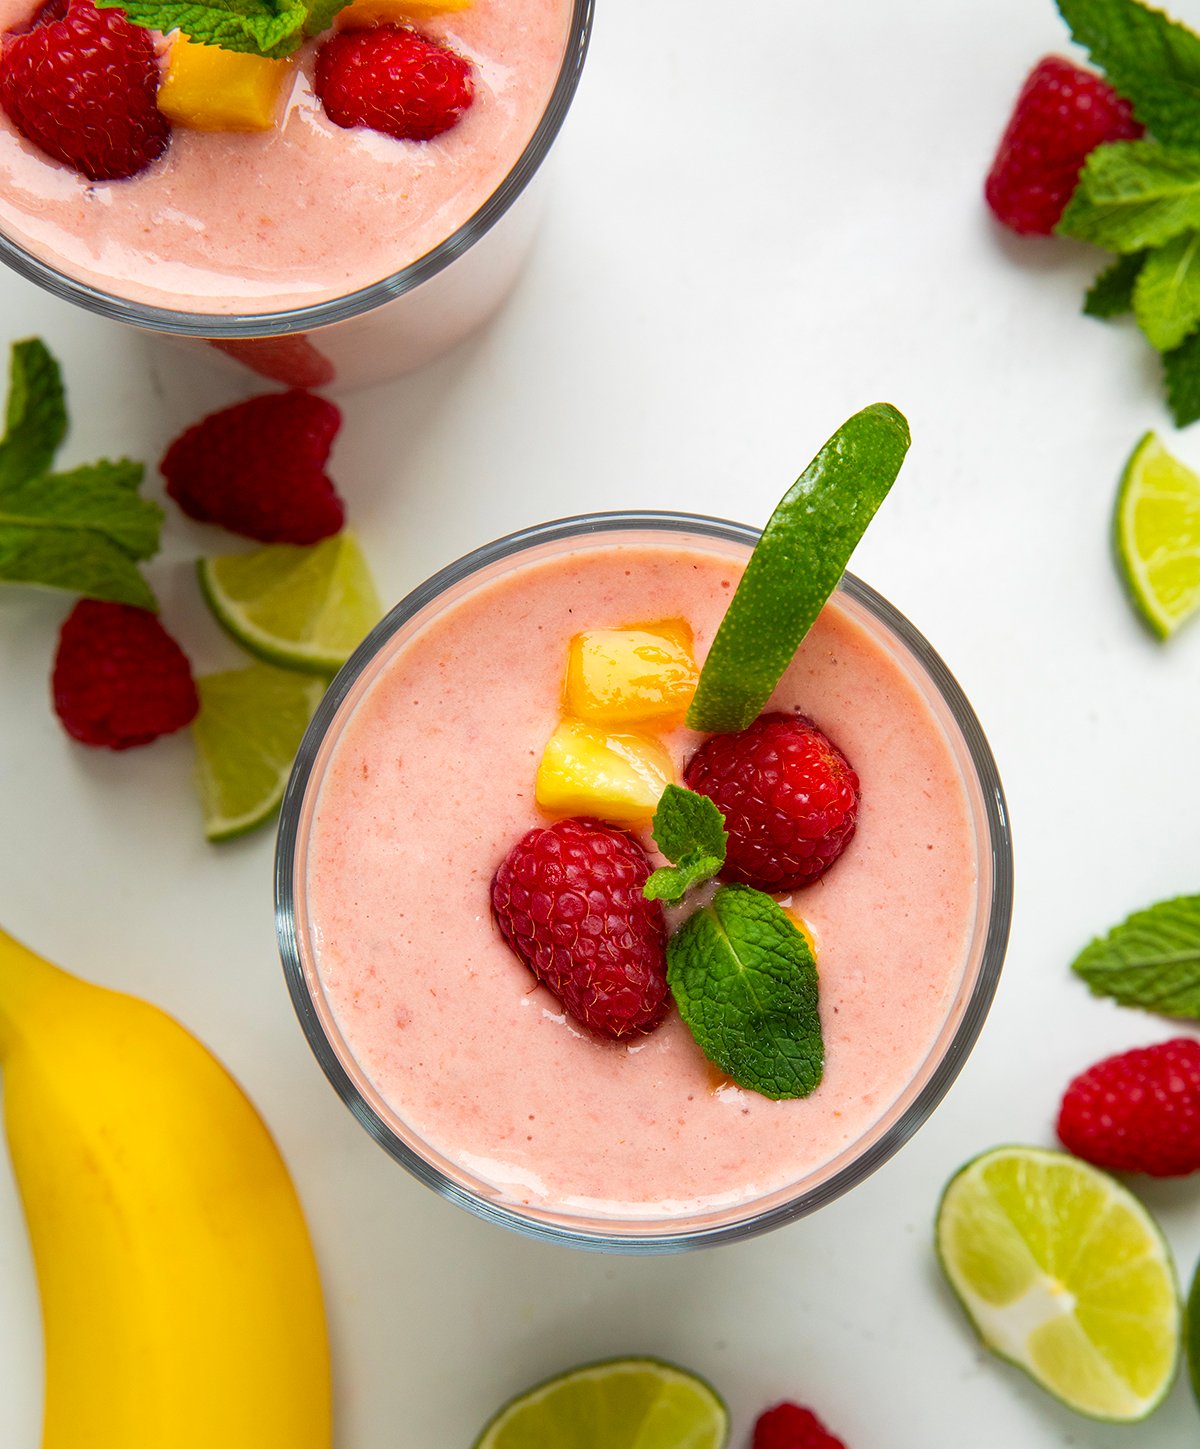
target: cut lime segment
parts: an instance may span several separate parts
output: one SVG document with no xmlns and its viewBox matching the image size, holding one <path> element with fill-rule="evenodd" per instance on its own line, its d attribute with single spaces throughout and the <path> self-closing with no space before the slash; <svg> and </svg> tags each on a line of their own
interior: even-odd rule
<svg viewBox="0 0 1200 1449">
<path fill-rule="evenodd" d="M 290 668 L 329 674 L 337 670 L 381 615 L 380 603 L 366 562 L 354 536 L 347 531 L 309 547 L 275 543 L 252 552 L 199 560 L 198 571 L 202 592 L 219 622 L 244 648 L 264 660 Z"/>
<path fill-rule="evenodd" d="M 222 841 L 244 834 L 272 818 L 282 799 L 290 769 L 306 728 L 326 688 L 324 679 L 257 663 L 244 669 L 206 675 L 196 680 L 202 708 L 191 726 L 197 752 L 197 783 L 204 813 L 205 836 L 212 841 Z"/>
<path fill-rule="evenodd" d="M 986 1347 L 1019 1367 L 1069 1407 L 1097 1419 L 1129 1423 L 1146 1417 L 1160 1403 L 1172 1383 L 1179 1355 L 1180 1307 L 1173 1262 L 1158 1225 L 1137 1199 L 1112 1177 L 1065 1153 L 1013 1145 L 986 1152 L 963 1167 L 946 1188 L 937 1215 L 936 1244 L 941 1266 Z"/>
<path fill-rule="evenodd" d="M 722 1449 L 728 1438 L 728 1414 L 722 1401 L 707 1382 L 671 1364 L 648 1358 L 626 1358 L 581 1366 L 540 1384 L 511 1401 L 493 1417 L 475 1443 L 474 1449 Z"/>
<path fill-rule="evenodd" d="M 757 716 L 843 574 L 853 550 L 897 476 L 911 439 L 905 417 L 889 404 L 873 404 L 851 417 L 829 440 L 777 506 L 757 543 L 708 653 L 687 718 L 689 727 L 707 732 L 735 732 L 746 727 Z"/>
<path fill-rule="evenodd" d="M 1165 640 L 1200 606 L 1200 477 L 1171 455 L 1152 431 L 1140 439 L 1123 472 L 1114 513 L 1114 542 L 1118 564 L 1134 605 L 1155 634 Z"/>
</svg>

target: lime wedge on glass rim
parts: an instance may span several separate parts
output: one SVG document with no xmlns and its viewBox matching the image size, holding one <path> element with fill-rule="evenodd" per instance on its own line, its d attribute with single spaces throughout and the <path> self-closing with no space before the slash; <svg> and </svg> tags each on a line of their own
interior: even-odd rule
<svg viewBox="0 0 1200 1449">
<path fill-rule="evenodd" d="M 723 1449 L 728 1437 L 728 1414 L 722 1401 L 707 1382 L 673 1365 L 651 1358 L 625 1358 L 583 1365 L 537 1385 L 506 1404 L 487 1424 L 472 1449 Z"/>
<path fill-rule="evenodd" d="M 758 541 L 709 650 L 686 721 L 690 728 L 709 733 L 737 732 L 757 717 L 845 570 L 854 549 L 899 472 L 910 442 L 908 423 L 894 406 L 879 402 L 856 413 L 835 432 L 777 506 Z"/>
<path fill-rule="evenodd" d="M 346 531 L 311 546 L 272 544 L 251 552 L 199 560 L 198 575 L 202 591 L 217 620 L 245 649 L 265 661 L 289 668 L 333 674 L 381 616 L 381 607 L 369 569 L 354 535 Z"/>
<path fill-rule="evenodd" d="M 1113 535 L 1117 562 L 1131 599 L 1141 616 L 1159 638 L 1168 639 L 1200 605 L 1200 477 L 1172 456 L 1153 432 L 1147 432 L 1140 440 L 1124 468 L 1114 510 Z"/>
<path fill-rule="evenodd" d="M 197 754 L 197 785 L 203 809 L 206 838 L 217 843 L 246 833 L 272 819 L 282 799 L 290 771 L 303 734 L 327 686 L 322 677 L 255 663 L 247 668 L 201 676 L 196 681 L 201 707 L 191 727 Z"/>
<path fill-rule="evenodd" d="M 1095 1419 L 1129 1423 L 1146 1418 L 1164 1398 L 1175 1376 L 1180 1344 L 1180 1302 L 1173 1263 L 1160 1229 L 1140 1202 L 1115 1179 L 1067 1153 L 1039 1148 L 1007 1145 L 968 1161 L 945 1188 L 936 1219 L 936 1248 L 943 1271 L 985 1346 L 1021 1369 L 1067 1406 Z"/>
</svg>

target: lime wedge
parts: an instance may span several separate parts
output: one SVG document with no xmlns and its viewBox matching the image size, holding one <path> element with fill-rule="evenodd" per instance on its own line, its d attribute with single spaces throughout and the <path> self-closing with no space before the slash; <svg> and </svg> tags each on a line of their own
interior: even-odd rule
<svg viewBox="0 0 1200 1449">
<path fill-rule="evenodd" d="M 937 1215 L 936 1244 L 942 1268 L 986 1347 L 1017 1366 L 1069 1407 L 1097 1419 L 1131 1423 L 1149 1415 L 1167 1394 L 1177 1367 L 1180 1333 L 1180 1304 L 1173 1265 L 1160 1229 L 1140 1202 L 1114 1179 L 1067 1153 L 1012 1145 L 987 1152 L 965 1165 L 946 1187 Z"/>
<path fill-rule="evenodd" d="M 746 727 L 757 716 L 845 570 L 851 554 L 896 477 L 910 443 L 907 420 L 890 404 L 873 404 L 851 417 L 828 441 L 777 506 L 761 535 L 709 650 L 687 718 L 689 727 L 707 732 L 735 732 Z"/>
<path fill-rule="evenodd" d="M 202 592 L 219 622 L 244 648 L 263 660 L 290 668 L 328 674 L 336 671 L 379 618 L 382 611 L 368 567 L 354 536 L 347 531 L 308 547 L 275 543 L 252 552 L 199 560 L 198 571 Z"/>
<path fill-rule="evenodd" d="M 1118 564 L 1133 603 L 1153 632 L 1165 640 L 1200 606 L 1200 478 L 1167 451 L 1153 432 L 1143 435 L 1123 471 L 1114 512 L 1114 542 Z"/>
<path fill-rule="evenodd" d="M 256 663 L 248 668 L 202 676 L 196 682 L 202 705 L 191 727 L 197 752 L 197 783 L 204 813 L 205 836 L 212 841 L 227 840 L 246 833 L 272 818 L 282 798 L 290 769 L 305 730 L 326 688 L 324 679 Z"/>
<path fill-rule="evenodd" d="M 1186 1356 L 1189 1375 L 1194 1396 L 1200 1403 L 1200 1265 L 1198 1265 L 1193 1277 L 1187 1303 L 1185 1328 Z"/>
<path fill-rule="evenodd" d="M 625 1358 L 581 1366 L 538 1385 L 508 1403 L 488 1422 L 473 1449 L 605 1449 L 722 1449 L 728 1438 L 728 1416 L 723 1402 L 705 1381 L 671 1364 L 648 1358 Z"/>
</svg>

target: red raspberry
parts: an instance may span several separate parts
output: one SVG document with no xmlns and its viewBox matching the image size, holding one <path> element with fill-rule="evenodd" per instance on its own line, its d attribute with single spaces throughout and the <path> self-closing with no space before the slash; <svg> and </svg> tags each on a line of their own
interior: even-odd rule
<svg viewBox="0 0 1200 1449">
<path fill-rule="evenodd" d="M 55 711 L 70 735 L 84 744 L 120 750 L 144 744 L 187 725 L 198 712 L 199 702 L 186 656 L 155 615 L 141 608 L 84 598 L 76 605 L 62 626 L 53 672 L 52 686 Z"/>
<path fill-rule="evenodd" d="M 1100 77 L 1057 57 L 1046 57 L 1038 63 L 1024 82 L 985 184 L 985 199 L 998 220 L 1018 233 L 1048 235 L 1053 231 L 1077 183 L 1082 166 L 1090 152 L 1102 143 L 1141 137 L 1144 128 L 1134 119 L 1130 106 Z"/>
<path fill-rule="evenodd" d="M 343 503 L 323 468 L 342 419 L 336 405 L 304 391 L 260 395 L 204 418 L 172 443 L 160 465 L 170 495 L 189 516 L 264 542 L 310 544 L 338 532 L 344 523 Z"/>
<path fill-rule="evenodd" d="M 7 32 L 0 47 L 0 106 L 20 133 L 47 155 L 94 181 L 127 178 L 150 166 L 167 148 L 172 128 L 155 103 L 161 75 L 153 41 L 148 30 L 131 24 L 119 10 L 98 10 L 88 0 L 50 0 L 36 14 L 28 27 Z"/>
<path fill-rule="evenodd" d="M 1133 1050 L 1101 1060 L 1072 1081 L 1064 1095 L 1057 1125 L 1058 1135 L 1069 1151 L 1097 1166 L 1111 1171 L 1144 1173 L 1160 1177 L 1185 1175 L 1200 1170 L 1200 1042 L 1190 1038 L 1177 1038 L 1146 1048 Z"/>
<path fill-rule="evenodd" d="M 614 1039 L 651 1031 L 665 1016 L 667 999 L 664 919 L 660 903 L 647 900 L 641 890 L 652 869 L 643 851 L 629 835 L 589 818 L 568 818 L 529 832 L 514 846 L 497 871 L 492 886 L 492 909 L 505 941 L 537 977 L 555 994 L 572 1017 L 598 1035 Z"/>
<path fill-rule="evenodd" d="M 687 763 L 684 779 L 689 788 L 712 799 L 723 813 L 729 837 L 722 877 L 780 893 L 813 883 L 838 858 L 854 833 L 859 804 L 859 779 L 840 750 L 806 717 L 774 713 L 763 715 L 740 733 L 710 736 Z"/>
<path fill-rule="evenodd" d="M 427 140 L 454 126 L 473 102 L 473 81 L 470 63 L 456 52 L 410 27 L 387 23 L 370 28 L 341 30 L 318 48 L 313 86 L 329 118 L 343 128 L 366 126 L 400 139 Z"/>
<path fill-rule="evenodd" d="M 764 1412 L 755 1423 L 752 1449 L 845 1449 L 843 1442 L 831 1434 L 811 1410 L 785 1401 Z"/>
</svg>

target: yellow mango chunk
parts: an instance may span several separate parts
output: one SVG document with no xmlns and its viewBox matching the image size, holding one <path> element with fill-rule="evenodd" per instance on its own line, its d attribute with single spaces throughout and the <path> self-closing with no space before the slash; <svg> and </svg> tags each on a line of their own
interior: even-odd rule
<svg viewBox="0 0 1200 1449">
<path fill-rule="evenodd" d="M 338 14 L 337 23 L 339 28 L 353 28 L 382 23 L 404 23 L 423 20 L 438 14 L 460 11 L 470 7 L 474 0 L 356 0 Z"/>
<path fill-rule="evenodd" d="M 285 83 L 296 70 L 292 60 L 274 60 L 251 54 L 234 52 L 197 43 L 179 34 L 172 44 L 166 71 L 157 96 L 158 109 L 174 124 L 209 131 L 264 131 L 272 129 L 278 118 Z"/>
<path fill-rule="evenodd" d="M 695 691 L 698 672 L 693 655 L 692 631 L 684 620 L 670 620 L 618 629 L 590 630 L 574 636 L 570 643 L 565 688 L 565 707 L 570 714 L 589 723 L 609 725 L 659 723 L 682 719 Z"/>
<path fill-rule="evenodd" d="M 675 779 L 673 763 L 663 746 L 655 739 L 632 732 L 611 732 L 574 719 L 564 719 L 547 742 L 536 776 L 536 801 L 543 810 L 556 815 L 591 815 L 613 824 L 632 824 L 650 820 L 665 787 Z"/>
</svg>

